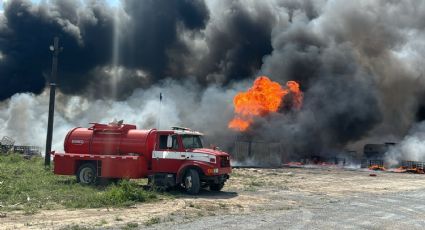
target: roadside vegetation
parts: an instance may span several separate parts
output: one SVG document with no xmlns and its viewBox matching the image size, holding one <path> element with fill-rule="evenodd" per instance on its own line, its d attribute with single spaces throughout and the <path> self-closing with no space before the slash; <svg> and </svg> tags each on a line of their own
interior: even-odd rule
<svg viewBox="0 0 425 230">
<path fill-rule="evenodd" d="M 125 207 L 130 206 L 140 202 L 149 202 L 157 200 L 162 195 L 157 192 L 143 189 L 143 185 L 146 184 L 146 180 L 135 180 L 128 181 L 124 180 L 116 184 L 111 183 L 106 185 L 96 186 L 84 186 L 77 183 L 75 177 L 67 176 L 58 176 L 53 174 L 52 170 L 44 168 L 42 157 L 34 157 L 30 159 L 24 159 L 21 155 L 15 154 L 4 155 L 0 154 L 0 212 L 16 210 L 23 210 L 26 214 L 31 214 L 40 209 L 73 208 Z"/>
</svg>

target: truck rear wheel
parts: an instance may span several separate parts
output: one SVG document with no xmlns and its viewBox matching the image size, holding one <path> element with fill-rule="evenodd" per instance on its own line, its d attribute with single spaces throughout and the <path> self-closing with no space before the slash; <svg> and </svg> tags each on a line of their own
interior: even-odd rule
<svg viewBox="0 0 425 230">
<path fill-rule="evenodd" d="M 200 182 L 199 173 L 194 169 L 189 169 L 185 174 L 183 183 L 185 188 L 186 192 L 192 195 L 198 194 L 200 189 Z"/>
<path fill-rule="evenodd" d="M 221 191 L 224 186 L 224 183 L 214 183 L 209 185 L 211 191 Z"/>
<path fill-rule="evenodd" d="M 96 184 L 98 178 L 97 177 L 97 172 L 95 166 L 91 163 L 85 163 L 80 166 L 77 172 L 76 178 L 77 176 L 77 182 L 83 184 L 87 185 L 92 184 Z"/>
</svg>

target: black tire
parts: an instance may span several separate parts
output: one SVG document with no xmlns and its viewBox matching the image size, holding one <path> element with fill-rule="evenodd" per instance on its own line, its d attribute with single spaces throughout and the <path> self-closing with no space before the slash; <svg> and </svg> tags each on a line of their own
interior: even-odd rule
<svg viewBox="0 0 425 230">
<path fill-rule="evenodd" d="M 77 179 L 77 182 L 86 185 L 91 185 L 96 184 L 98 180 L 96 167 L 91 163 L 84 163 L 86 164 L 82 164 L 79 168 L 76 175 Z"/>
<path fill-rule="evenodd" d="M 214 184 L 210 184 L 210 186 L 209 186 L 211 191 L 221 191 L 224 186 L 224 183 L 215 184 L 214 182 Z"/>
<path fill-rule="evenodd" d="M 189 169 L 185 174 L 184 178 L 183 179 L 183 184 L 186 191 L 188 193 L 192 195 L 198 194 L 200 190 L 200 185 L 201 185 L 200 181 L 199 174 L 195 169 Z"/>
</svg>

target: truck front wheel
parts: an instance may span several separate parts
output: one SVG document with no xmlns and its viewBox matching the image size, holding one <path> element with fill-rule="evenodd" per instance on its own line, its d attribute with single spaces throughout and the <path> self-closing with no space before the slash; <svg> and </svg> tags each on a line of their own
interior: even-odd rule
<svg viewBox="0 0 425 230">
<path fill-rule="evenodd" d="M 95 184 L 97 181 L 97 172 L 95 166 L 91 163 L 85 163 L 80 166 L 77 172 L 76 178 L 77 176 L 77 182 L 83 184 L 87 185 L 91 184 Z"/>
<path fill-rule="evenodd" d="M 186 190 L 186 192 L 187 192 L 192 195 L 198 194 L 200 189 L 200 182 L 199 173 L 194 169 L 189 169 L 185 174 L 183 183 Z"/>
</svg>

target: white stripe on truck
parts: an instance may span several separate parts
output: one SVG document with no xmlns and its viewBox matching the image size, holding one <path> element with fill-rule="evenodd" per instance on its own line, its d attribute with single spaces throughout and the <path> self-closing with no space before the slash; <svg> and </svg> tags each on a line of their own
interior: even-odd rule
<svg viewBox="0 0 425 230">
<path fill-rule="evenodd" d="M 215 160 L 216 156 L 204 153 L 189 152 L 185 152 L 165 151 L 153 151 L 153 158 L 166 159 L 172 159 L 181 160 L 188 159 L 193 160 L 206 162 L 210 162 L 211 158 Z"/>
</svg>

